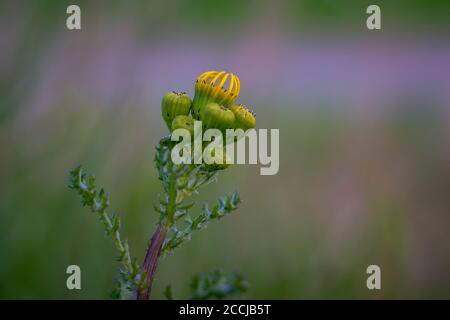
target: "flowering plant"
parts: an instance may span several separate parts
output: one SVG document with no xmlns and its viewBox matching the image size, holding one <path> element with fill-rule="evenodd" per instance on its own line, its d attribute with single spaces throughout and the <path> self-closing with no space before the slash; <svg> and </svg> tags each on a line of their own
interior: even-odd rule
<svg viewBox="0 0 450 320">
<path fill-rule="evenodd" d="M 215 205 L 204 204 L 200 214 L 192 215 L 188 212 L 193 206 L 194 202 L 188 202 L 189 198 L 203 187 L 216 180 L 219 171 L 230 167 L 224 150 L 219 156 L 223 160 L 218 163 L 183 163 L 179 164 L 172 161 L 172 152 L 175 144 L 170 133 L 161 139 L 156 147 L 155 162 L 159 178 L 163 186 L 163 192 L 159 195 L 158 202 L 153 208 L 159 213 L 159 222 L 151 238 L 143 263 L 139 265 L 131 256 L 128 243 L 120 234 L 120 218 L 116 215 L 109 215 L 107 211 L 110 204 L 108 196 L 103 189 L 97 190 L 95 178 L 86 174 L 81 166 L 71 171 L 69 187 L 76 190 L 80 196 L 82 204 L 98 215 L 104 226 L 107 236 L 113 240 L 117 249 L 121 266 L 116 289 L 112 292 L 115 298 L 135 298 L 141 300 L 149 299 L 158 262 L 161 256 L 178 248 L 184 241 L 188 240 L 195 231 L 206 228 L 211 221 L 221 219 L 237 209 L 240 199 L 239 193 L 235 192 L 219 199 Z M 223 132 L 228 129 L 241 129 L 245 130 L 256 127 L 256 118 L 244 105 L 233 105 L 240 92 L 240 82 L 237 76 L 223 72 L 208 71 L 199 76 L 195 84 L 195 93 L 193 101 L 186 93 L 169 92 L 163 97 L 161 107 L 162 117 L 171 133 L 179 128 L 193 133 L 195 120 L 201 120 L 203 129 L 217 129 Z M 192 298 L 202 299 L 211 298 L 222 298 L 228 295 L 245 291 L 248 283 L 238 274 L 226 274 L 219 270 L 205 276 L 195 277 L 192 283 Z M 165 293 L 167 298 L 173 298 L 172 290 L 168 286 Z M 206 148 L 209 142 L 205 142 L 201 148 Z"/>
</svg>

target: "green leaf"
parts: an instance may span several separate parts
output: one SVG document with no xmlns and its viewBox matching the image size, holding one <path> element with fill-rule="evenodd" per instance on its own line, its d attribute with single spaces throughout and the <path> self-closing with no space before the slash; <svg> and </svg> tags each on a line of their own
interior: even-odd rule
<svg viewBox="0 0 450 320">
<path fill-rule="evenodd" d="M 167 300 L 174 300 L 174 298 L 172 288 L 170 284 L 168 285 L 167 285 L 164 291 L 164 296 L 165 296 Z"/>
<path fill-rule="evenodd" d="M 239 273 L 226 273 L 221 270 L 217 270 L 204 275 L 194 276 L 191 283 L 191 299 L 222 299 L 229 298 L 234 295 L 246 292 L 248 288 L 248 283 Z"/>
<path fill-rule="evenodd" d="M 121 278 L 119 282 L 119 286 L 117 290 L 113 291 L 112 296 L 116 298 L 119 297 L 124 297 L 124 290 L 128 292 L 127 297 L 139 284 L 139 276 L 141 270 L 137 263 L 133 263 L 131 258 L 127 241 L 122 240 L 120 232 L 120 219 L 118 215 L 109 216 L 106 211 L 109 206 L 109 198 L 103 188 L 97 192 L 95 178 L 92 176 L 87 176 L 83 171 L 82 167 L 78 166 L 69 173 L 69 188 L 76 190 L 80 197 L 83 206 L 88 206 L 92 212 L 96 213 L 103 224 L 106 235 L 112 239 L 116 247 L 118 254 L 117 260 L 121 262 L 123 269 L 121 272 Z"/>
<path fill-rule="evenodd" d="M 189 240 L 193 231 L 203 229 L 214 219 L 219 219 L 229 214 L 236 209 L 239 202 L 239 197 L 238 193 L 234 193 L 224 198 L 220 198 L 215 206 L 210 210 L 208 205 L 206 202 L 202 208 L 202 213 L 194 217 L 188 216 L 184 221 L 189 225 L 185 230 L 179 231 L 175 226 L 171 230 L 161 250 L 161 253 L 173 250 L 182 244 L 184 241 Z"/>
</svg>

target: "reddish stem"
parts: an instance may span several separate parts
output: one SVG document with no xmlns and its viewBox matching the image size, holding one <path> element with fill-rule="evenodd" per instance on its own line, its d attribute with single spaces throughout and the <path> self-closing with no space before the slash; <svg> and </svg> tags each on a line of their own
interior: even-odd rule
<svg viewBox="0 0 450 320">
<path fill-rule="evenodd" d="M 159 258 L 160 251 L 166 237 L 167 231 L 167 227 L 159 224 L 155 232 L 152 237 L 148 248 L 146 254 L 142 267 L 146 274 L 145 283 L 147 288 L 143 290 L 137 290 L 136 300 L 146 300 L 150 299 L 152 284 Z"/>
</svg>

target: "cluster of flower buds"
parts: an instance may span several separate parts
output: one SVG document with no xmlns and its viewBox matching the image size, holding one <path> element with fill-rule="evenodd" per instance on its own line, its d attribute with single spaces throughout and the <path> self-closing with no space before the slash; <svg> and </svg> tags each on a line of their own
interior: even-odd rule
<svg viewBox="0 0 450 320">
<path fill-rule="evenodd" d="M 237 105 L 233 104 L 238 97 L 240 90 L 240 82 L 238 77 L 231 73 L 211 71 L 208 71 L 200 75 L 197 79 L 195 85 L 195 95 L 193 100 L 184 92 L 180 93 L 173 91 L 169 92 L 163 97 L 161 106 L 162 110 L 162 116 L 168 128 L 171 132 L 177 129 L 185 129 L 189 131 L 192 137 L 194 137 L 194 121 L 201 121 L 203 130 L 212 129 L 218 129 L 225 135 L 227 129 L 241 129 L 245 131 L 256 126 L 256 120 L 255 115 L 242 104 Z M 230 160 L 225 151 L 216 157 L 223 157 L 223 164 L 210 164 L 205 167 L 214 171 L 224 169 L 229 166 Z M 204 148 L 207 144 L 208 143 L 204 143 Z"/>
<path fill-rule="evenodd" d="M 194 124 L 194 120 L 198 120 L 202 121 L 203 130 L 213 128 L 218 129 L 225 133 L 225 129 L 240 129 L 247 130 L 256 126 L 256 119 L 254 114 L 243 105 L 234 105 L 235 100 L 237 99 L 240 91 L 240 82 L 238 77 L 231 73 L 213 71 L 209 71 L 200 75 L 197 79 L 195 85 L 195 93 L 193 101 L 186 93 L 169 92 L 163 97 L 162 104 L 162 115 L 170 131 L 182 128 L 186 129 L 193 133 Z"/>
</svg>

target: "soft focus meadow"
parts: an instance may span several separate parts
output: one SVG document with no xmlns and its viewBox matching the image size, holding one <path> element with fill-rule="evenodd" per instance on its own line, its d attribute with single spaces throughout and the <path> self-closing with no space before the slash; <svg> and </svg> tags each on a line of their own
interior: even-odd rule
<svg viewBox="0 0 450 320">
<path fill-rule="evenodd" d="M 9 1 L 1 0 L 0 13 L 0 298 L 86 299 L 108 299 L 118 268 L 112 243 L 105 237 L 97 217 L 81 207 L 76 194 L 67 188 L 68 171 L 82 163 L 110 193 L 112 208 L 122 216 L 124 232 L 130 241 L 131 251 L 141 262 L 158 217 L 152 207 L 160 188 L 153 162 L 155 143 L 167 132 L 160 115 L 160 99 L 169 89 L 193 93 L 195 77 L 207 70 L 226 70 L 240 76 L 242 87 L 239 101 L 251 106 L 256 114 L 259 128 L 280 128 L 280 172 L 274 176 L 259 176 L 259 166 L 234 166 L 221 175 L 219 182 L 208 187 L 197 200 L 212 200 L 227 191 L 240 191 L 243 202 L 237 212 L 193 236 L 192 240 L 161 261 L 155 283 L 154 296 L 161 299 L 164 287 L 171 283 L 177 298 L 186 297 L 191 276 L 218 268 L 240 271 L 250 282 L 250 290 L 240 298 L 284 299 L 349 298 L 450 298 L 450 45 L 449 40 L 450 2 L 441 1 L 333 1 L 329 0 L 249 1 Z M 65 26 L 67 4 L 78 3 L 82 11 L 82 31 L 68 31 Z M 368 31 L 365 26 L 367 5 L 376 3 L 382 7 L 382 31 Z M 82 269 L 82 291 L 66 290 L 66 266 L 77 263 Z M 382 268 L 382 291 L 366 290 L 366 267 L 374 263 Z"/>
</svg>

